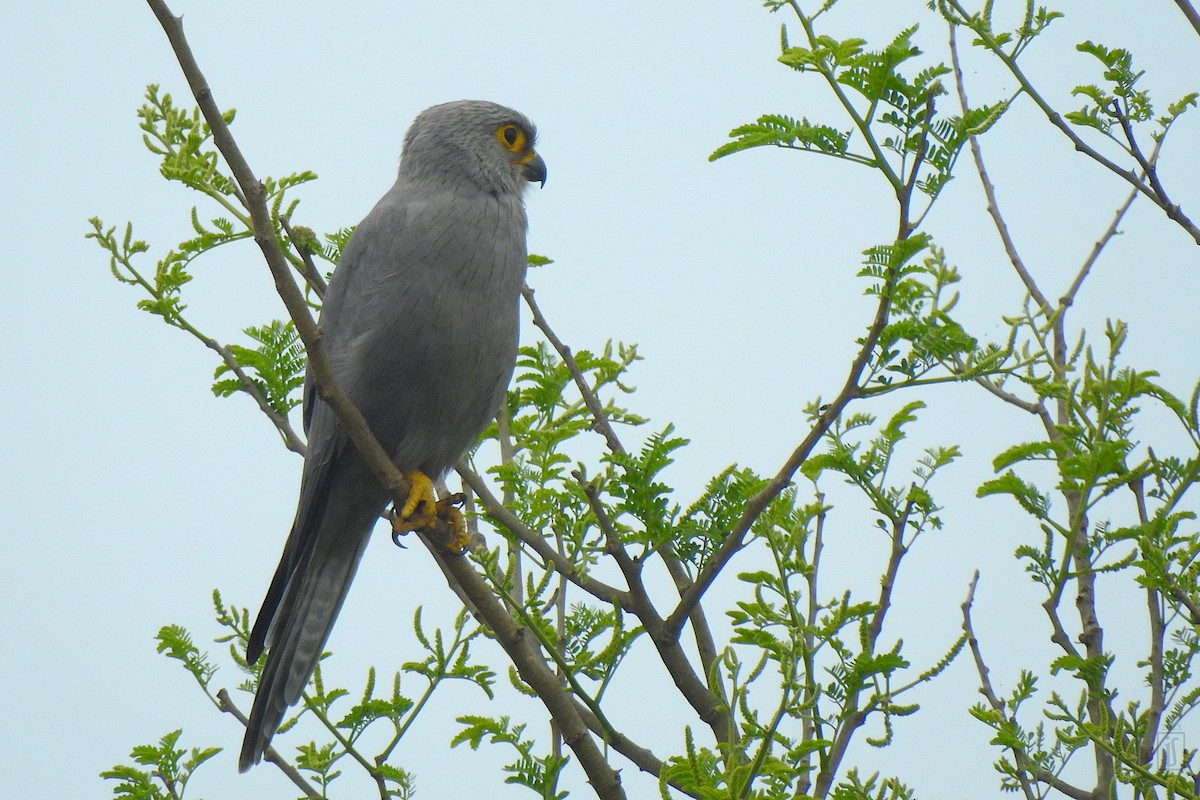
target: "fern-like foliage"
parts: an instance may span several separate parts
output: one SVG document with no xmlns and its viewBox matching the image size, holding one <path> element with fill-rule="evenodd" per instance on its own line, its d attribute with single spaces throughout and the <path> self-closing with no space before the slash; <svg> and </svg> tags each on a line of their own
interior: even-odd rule
<svg viewBox="0 0 1200 800">
<path fill-rule="evenodd" d="M 284 417 L 302 402 L 297 390 L 303 385 L 307 358 L 292 321 L 273 320 L 265 325 L 247 327 L 244 332 L 259 346 L 252 348 L 231 344 L 228 349 L 251 382 L 256 386 L 274 410 Z M 241 378 L 221 378 L 234 372 L 228 364 L 222 363 L 215 369 L 212 391 L 217 397 L 227 397 L 247 390 Z"/>
</svg>

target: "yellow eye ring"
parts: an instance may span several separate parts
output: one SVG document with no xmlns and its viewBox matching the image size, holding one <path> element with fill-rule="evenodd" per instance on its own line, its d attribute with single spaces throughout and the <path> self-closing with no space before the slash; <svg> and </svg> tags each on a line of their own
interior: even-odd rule
<svg viewBox="0 0 1200 800">
<path fill-rule="evenodd" d="M 496 136 L 499 143 L 507 150 L 514 153 L 523 150 L 526 144 L 526 137 L 523 131 L 517 126 L 513 124 L 506 124 L 499 127 L 496 132 Z"/>
</svg>

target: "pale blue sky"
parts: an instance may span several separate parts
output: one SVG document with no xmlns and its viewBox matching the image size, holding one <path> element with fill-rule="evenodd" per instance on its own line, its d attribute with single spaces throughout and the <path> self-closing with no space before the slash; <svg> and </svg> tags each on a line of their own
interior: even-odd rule
<svg viewBox="0 0 1200 800">
<path fill-rule="evenodd" d="M 403 131 L 428 104 L 469 96 L 517 107 L 537 123 L 550 181 L 529 199 L 530 248 L 558 262 L 529 277 L 560 336 L 576 348 L 597 347 L 607 338 L 638 342 L 645 359 L 633 372 L 636 410 L 694 440 L 672 472 L 685 505 L 708 477 L 734 461 L 771 473 L 804 433 L 804 403 L 835 393 L 870 310 L 856 274 L 862 249 L 891 239 L 894 216 L 873 175 L 846 164 L 779 151 L 751 152 L 710 165 L 705 159 L 733 127 L 768 111 L 835 121 L 822 88 L 775 63 L 782 14 L 772 16 L 752 0 L 681 3 L 286 3 L 176 0 L 193 48 L 220 105 L 239 109 L 234 133 L 260 176 L 313 169 L 321 180 L 302 189 L 298 221 L 324 232 L 357 222 L 392 181 Z M 154 652 L 153 635 L 163 623 L 184 623 L 205 648 L 213 635 L 208 593 L 218 586 L 229 602 L 257 607 L 290 524 L 299 467 L 248 399 L 211 397 L 212 353 L 133 307 L 139 292 L 111 279 L 102 251 L 82 237 L 93 214 L 116 226 L 131 218 L 156 257 L 188 234 L 189 191 L 162 181 L 135 125 L 145 84 L 159 83 L 183 104 L 191 99 L 159 26 L 143 3 L 76 3 L 22 5 L 0 32 L 0 217 L 3 353 L 0 597 L 9 613 L 0 673 L 9 698 L 3 714 L 7 793 L 19 797 L 109 797 L 96 773 L 128 758 L 129 749 L 183 726 L 185 745 L 227 748 L 198 778 L 193 797 L 291 797 L 293 789 L 269 766 L 238 777 L 232 764 L 240 726 L 209 707 L 183 671 Z M 973 568 L 984 567 L 977 615 L 1002 683 L 1005 652 L 1046 649 L 1037 615 L 1012 616 L 1011 606 L 1036 597 L 1010 558 L 1022 520 L 1001 500 L 970 500 L 1000 445 L 1038 435 L 1031 422 L 966 387 L 934 392 L 915 439 L 923 445 L 963 441 L 967 457 L 944 481 L 948 529 L 916 550 L 898 591 L 895 627 L 916 660 L 932 658 L 957 635 L 961 600 Z M 1013 231 L 1049 295 L 1058 297 L 1125 194 L 1124 185 L 1076 155 L 1025 103 L 984 140 Z M 1076 322 L 1119 315 L 1132 323 L 1129 357 L 1184 395 L 1196 379 L 1196 313 L 1200 268 L 1197 246 L 1146 202 L 1138 203 L 1078 299 Z M 1088 38 L 1132 48 L 1161 105 L 1200 85 L 1200 43 L 1171 2 L 1062 2 L 1068 15 L 1029 56 L 1029 67 L 1055 101 L 1096 73 L 1072 43 Z M 383 538 L 372 546 L 333 636 L 333 680 L 357 686 L 371 663 L 383 671 L 413 655 L 409 623 L 416 603 L 448 620 L 456 603 L 421 548 L 397 551 Z M 974 674 L 963 660 L 924 701 L 929 711 L 898 723 L 896 748 L 861 753 L 864 770 L 898 771 L 926 797 L 994 796 L 987 731 L 963 712 L 974 699 Z M 964 168 L 928 222 L 964 275 L 962 310 L 977 337 L 1002 336 L 998 314 L 1015 312 L 1022 293 L 985 218 L 978 181 Z M 248 242 L 199 263 L 185 296 L 193 322 L 222 341 L 281 313 L 257 250 Z M 526 797 L 524 790 L 498 786 L 501 751 L 448 751 L 445 745 L 469 694 L 436 703 L 398 760 L 417 773 L 421 796 Z M 921 0 L 845 1 L 830 33 L 871 36 L 877 47 L 914 19 L 931 51 L 946 37 Z M 1192 112 L 1174 133 L 1162 166 L 1178 203 L 1200 210 L 1200 113 Z M 637 663 L 641 683 L 615 687 L 617 727 L 645 722 L 644 703 L 663 694 L 663 670 L 650 657 Z M 873 579 L 848 569 L 869 534 L 848 524 L 830 544 L 830 578 L 872 592 Z M 679 709 L 668 706 L 643 741 L 664 756 L 682 750 Z M 967 61 L 973 100 L 984 101 L 1013 87 L 985 58 Z M 478 710 L 542 725 L 541 705 L 510 699 Z M 623 764 L 632 798 L 654 789 Z M 953 747 L 954 774 L 937 774 L 944 748 Z"/>
</svg>

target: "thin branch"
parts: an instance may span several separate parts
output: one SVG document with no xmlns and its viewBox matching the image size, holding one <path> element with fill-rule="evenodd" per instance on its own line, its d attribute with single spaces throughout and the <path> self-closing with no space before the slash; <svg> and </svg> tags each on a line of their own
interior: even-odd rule
<svg viewBox="0 0 1200 800">
<path fill-rule="evenodd" d="M 287 449 L 302 456 L 306 453 L 306 444 L 293 430 L 287 417 L 278 413 L 271 405 L 258 386 L 246 374 L 236 359 L 226 347 L 202 332 L 177 311 L 169 317 L 163 317 L 166 323 L 191 335 L 217 354 L 237 379 L 242 389 L 251 397 L 281 435 Z M 113 249 L 109 248 L 112 270 L 123 283 L 135 283 L 157 300 L 163 300 L 163 294 L 140 273 L 130 262 L 127 256 L 119 256 Z M 93 236 L 104 246 L 110 240 L 98 230 Z M 118 266 L 127 271 L 132 279 L 118 274 Z"/>
<path fill-rule="evenodd" d="M 653 607 L 646 590 L 641 574 L 641 563 L 633 560 L 624 548 L 620 540 L 620 536 L 599 499 L 597 486 L 593 483 L 586 481 L 581 471 L 576 471 L 571 474 L 584 493 L 590 508 L 605 539 L 607 552 L 616 562 L 631 592 L 638 602 Z"/>
<path fill-rule="evenodd" d="M 1060 299 L 1059 303 L 1061 307 L 1071 306 L 1080 288 L 1106 245 L 1118 232 L 1118 226 L 1139 194 L 1135 189 L 1128 196 L 1116 212 L 1110 225 L 1096 242 L 1068 290 Z"/>
<path fill-rule="evenodd" d="M 702 605 L 697 604 L 689 617 L 703 672 L 720 683 L 722 677 L 713 670 L 717 656 L 715 642 Z M 665 543 L 661 549 L 664 563 L 680 597 L 691 587 L 691 581 L 686 571 L 676 555 L 670 543 Z"/>
<path fill-rule="evenodd" d="M 935 113 L 935 91 L 932 86 L 927 93 L 924 115 L 925 123 L 922 128 L 908 178 L 897 192 L 897 198 L 901 207 L 900 216 L 906 220 L 910 220 L 912 194 L 927 153 L 929 132 Z M 909 229 L 914 231 L 916 224 L 910 224 Z"/>
<path fill-rule="evenodd" d="M 1149 673 L 1147 679 L 1150 689 L 1150 702 L 1146 712 L 1146 724 L 1139 746 L 1139 758 L 1142 765 L 1151 763 L 1165 705 L 1164 654 L 1164 643 L 1166 632 L 1166 625 L 1164 621 L 1161 594 L 1152 586 L 1146 585 L 1146 599 L 1150 638 L 1150 651 L 1148 659 Z M 1149 526 L 1149 519 L 1145 499 L 1143 480 L 1140 476 L 1128 485 L 1134 496 L 1139 520 L 1142 526 Z"/>
<path fill-rule="evenodd" d="M 503 401 L 496 418 L 497 426 L 497 440 L 499 447 L 501 465 L 507 467 L 515 462 L 516 450 L 511 431 L 511 412 L 506 401 Z M 522 550 L 518 542 L 508 542 L 508 571 L 512 577 L 513 587 L 513 595 L 518 601 L 523 603 L 525 590 L 523 577 L 524 567 Z M 500 502 L 506 509 L 515 502 L 515 490 L 511 485 L 505 484 Z"/>
<path fill-rule="evenodd" d="M 608 552 L 617 562 L 630 588 L 632 610 L 655 645 L 664 664 L 681 693 L 704 722 L 710 726 L 717 741 L 724 743 L 730 740 L 732 726 L 730 712 L 697 673 L 679 643 L 679 631 L 669 634 L 664 629 L 663 620 L 647 591 L 641 577 L 641 563 L 629 558 L 619 540 L 619 535 L 599 501 L 596 486 L 583 482 L 581 474 L 575 473 L 608 544 Z M 697 629 L 707 630 L 707 622 Z M 709 671 L 702 658 L 706 676 Z"/>
<path fill-rule="evenodd" d="M 839 393 L 831 403 L 823 407 L 811 429 L 778 471 L 755 496 L 748 501 L 743 512 L 725 540 L 701 570 L 692 586 L 685 592 L 677 606 L 664 621 L 666 633 L 677 635 L 692 608 L 697 604 L 733 556 L 742 549 L 750 528 L 770 503 L 791 483 L 792 477 L 846 406 L 860 395 L 859 381 L 889 317 L 891 304 L 890 286 L 881 291 L 875 315 Z M 902 220 L 900 226 L 901 236 L 905 235 L 906 221 Z"/>
<path fill-rule="evenodd" d="M 1023 262 L 999 208 L 994 187 L 985 166 L 977 136 L 970 135 L 969 142 L 977 173 L 980 178 L 987 202 L 987 210 L 992 219 L 1010 261 L 1025 286 L 1026 290 L 1040 307 L 1048 311 L 1049 303 Z M 949 44 L 956 87 L 959 100 L 963 113 L 967 113 L 970 107 L 966 92 L 957 46 L 956 33 L 957 26 L 949 22 Z"/>
<path fill-rule="evenodd" d="M 309 353 L 309 362 L 321 396 L 331 407 L 370 468 L 395 501 L 402 504 L 410 487 L 369 430 L 368 424 L 335 381 L 321 341 L 321 336 L 278 243 L 264 199 L 264 188 L 246 162 L 228 128 L 184 36 L 180 18 L 174 16 L 162 0 L 147 0 L 168 38 L 196 100 L 213 134 L 213 139 L 245 195 L 257 241 L 275 281 L 276 287 Z M 513 621 L 466 559 L 446 556 L 441 550 L 449 530 L 422 536 L 422 540 L 469 597 L 526 682 L 533 687 L 563 733 L 598 796 L 604 800 L 625 799 L 618 774 L 609 765 L 575 710 L 573 703 L 543 659 L 526 642 L 527 633 Z"/>
<path fill-rule="evenodd" d="M 489 515 L 519 540 L 531 548 L 543 561 L 580 588 L 605 603 L 617 605 L 627 612 L 632 610 L 628 593 L 592 577 L 576 569 L 574 564 L 549 545 L 544 537 L 529 528 L 510 510 L 501 503 L 491 491 L 486 482 L 464 462 L 460 462 L 455 469 L 468 487 L 475 493 Z"/>
<path fill-rule="evenodd" d="M 665 765 L 652 751 L 638 744 L 620 732 L 614 730 L 605 744 L 627 758 L 642 771 L 657 778 L 661 775 Z M 591 731 L 599 735 L 605 733 L 601 724 L 591 710 L 581 702 L 576 701 L 576 708 L 581 718 Z M 667 784 L 686 795 L 699 799 L 701 796 L 694 791 L 680 785 L 672 779 L 667 779 Z"/>
<path fill-rule="evenodd" d="M 1151 186 L 1167 206 L 1173 206 L 1158 176 L 1156 168 L 1157 152 L 1161 146 L 1161 137 L 1156 144 L 1150 160 L 1145 157 L 1136 139 L 1127 112 L 1121 108 L 1118 100 L 1114 100 L 1112 104 L 1113 113 L 1120 125 L 1123 133 L 1129 146 L 1129 150 L 1142 169 L 1141 180 L 1149 180 Z"/>
<path fill-rule="evenodd" d="M 1181 226 L 1196 242 L 1200 245 L 1200 229 L 1178 206 L 1173 204 L 1138 176 L 1134 170 L 1123 168 L 1083 141 L 1065 120 L 1036 89 L 1012 56 L 1008 54 L 989 31 L 980 26 L 972 26 L 973 31 L 984 45 L 1003 63 L 1018 82 L 1022 89 L 1042 112 L 1050 123 L 1068 138 L 1077 150 L 1125 181 L 1146 196 L 1164 211 L 1167 217 Z M 945 1 L 968 22 L 971 18 L 958 0 Z"/>
<path fill-rule="evenodd" d="M 1200 36 L 1200 15 L 1188 0 L 1175 0 L 1176 4 L 1196 31 Z"/>
<path fill-rule="evenodd" d="M 571 349 L 560 340 L 549 325 L 534 298 L 534 290 L 526 285 L 521 292 L 532 313 L 535 326 L 539 328 L 557 352 L 567 367 L 586 405 L 593 417 L 593 429 L 602 435 L 610 451 L 616 454 L 624 454 L 626 451 L 619 440 L 595 394 L 588 385 L 573 356 Z"/>
<path fill-rule="evenodd" d="M 819 580 L 824 542 L 824 526 L 826 517 L 825 494 L 818 489 L 815 498 L 818 511 L 814 528 L 812 554 L 810 560 L 810 568 L 805 578 L 807 586 L 807 619 L 800 632 L 803 642 L 802 652 L 805 681 L 802 696 L 802 708 L 815 709 L 818 695 L 818 686 L 815 679 L 816 671 L 815 655 L 817 651 L 815 624 L 820 608 Z M 809 713 L 801 716 L 802 743 L 825 738 L 824 729 L 825 723 L 819 715 Z M 812 765 L 814 754 L 812 750 L 807 750 L 802 754 L 800 764 L 804 767 L 797 784 L 796 797 L 807 796 L 811 785 Z"/>
<path fill-rule="evenodd" d="M 238 380 L 243 391 L 252 397 L 259 408 L 281 435 L 285 446 L 288 450 L 303 457 L 307 450 L 305 441 L 296 433 L 287 417 L 278 413 L 271 405 L 258 387 L 247 375 L 229 350 L 214 339 L 208 337 L 193 329 L 191 332 L 195 335 L 209 348 L 218 354 Z"/>
<path fill-rule="evenodd" d="M 287 760 L 283 758 L 273 746 L 268 746 L 263 759 L 274 764 L 303 792 L 306 797 L 320 799 L 325 796 L 309 783 L 305 779 Z M 233 702 L 226 689 L 221 688 L 217 693 L 221 710 L 232 715 L 245 727 L 248 723 L 248 719 Z"/>
<path fill-rule="evenodd" d="M 902 179 L 893 169 L 877 140 L 870 129 L 869 121 L 859 114 L 832 70 L 827 67 L 820 67 L 819 71 L 860 134 L 874 156 L 874 161 L 870 164 L 880 170 L 899 197 L 903 187 Z M 804 29 L 810 45 L 817 47 L 818 41 L 812 23 L 817 15 L 810 16 L 805 13 L 797 0 L 788 0 L 788 4 L 792 8 Z"/>
<path fill-rule="evenodd" d="M 968 594 L 961 607 L 963 618 L 962 627 L 967 639 L 981 683 L 979 690 L 993 710 L 999 713 L 1003 722 L 1010 722 L 1005 703 L 996 694 L 990 680 L 990 671 L 983 658 L 971 619 L 971 610 L 980 573 L 976 570 L 969 586 Z M 1031 775 L 1036 780 L 1075 800 L 1096 800 L 1092 793 L 1064 781 L 1054 774 L 1042 768 L 1034 768 L 1025 751 L 1010 747 L 1019 773 L 1016 777 L 1027 800 L 1033 800 L 1040 795 L 1030 783 L 1027 776 Z"/>
<path fill-rule="evenodd" d="M 868 642 L 872 652 L 882 630 L 884 619 L 890 607 L 892 595 L 901 562 L 908 551 L 908 547 L 904 544 L 904 533 L 915 502 L 911 497 L 906 503 L 899 517 L 892 521 L 892 546 L 885 572 L 880 582 L 880 592 L 875 611 L 868 626 Z"/>
</svg>

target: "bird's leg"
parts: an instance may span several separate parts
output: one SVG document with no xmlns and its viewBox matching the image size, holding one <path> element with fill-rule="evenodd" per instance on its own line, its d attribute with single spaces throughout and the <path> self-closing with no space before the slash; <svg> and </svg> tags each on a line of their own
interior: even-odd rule
<svg viewBox="0 0 1200 800">
<path fill-rule="evenodd" d="M 439 501 L 435 499 L 432 481 L 421 471 L 414 471 L 403 474 L 410 486 L 408 498 L 403 506 L 392 512 L 393 541 L 399 545 L 399 536 L 415 530 L 433 530 L 440 519 L 449 526 L 451 533 L 445 547 L 456 553 L 464 552 L 470 540 L 464 517 L 457 507 L 466 499 L 461 493 L 451 495 Z"/>
</svg>

